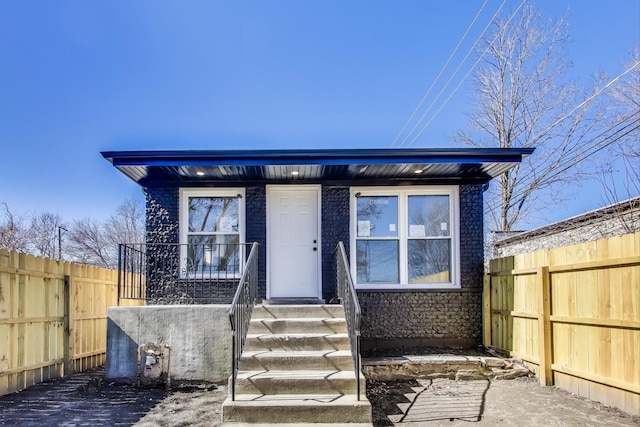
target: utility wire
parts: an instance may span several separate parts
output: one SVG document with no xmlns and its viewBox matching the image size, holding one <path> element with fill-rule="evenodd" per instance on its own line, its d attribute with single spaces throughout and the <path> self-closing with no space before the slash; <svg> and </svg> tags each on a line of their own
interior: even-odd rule
<svg viewBox="0 0 640 427">
<path fill-rule="evenodd" d="M 560 160 L 554 169 L 556 169 L 567 163 L 569 167 L 573 167 L 583 160 L 584 154 L 592 150 L 597 148 L 597 151 L 600 151 L 600 147 L 604 148 L 611 143 L 605 143 L 607 139 L 613 138 L 617 134 L 626 130 L 628 127 L 633 126 L 637 123 L 640 123 L 640 110 L 632 115 L 617 123 L 612 125 L 592 138 L 584 144 L 579 146 L 577 145 L 566 151 L 564 155 L 565 161 Z M 520 178 L 520 182 L 527 183 L 531 176 L 536 174 L 537 171 L 532 169 L 527 174 Z M 572 154 L 579 150 L 583 153 L 582 154 L 574 155 Z M 610 132 L 617 128 L 621 128 L 612 133 Z M 617 141 L 621 138 L 616 138 L 613 142 Z M 556 176 L 555 171 L 551 176 Z M 628 124 L 624 123 L 628 121 L 632 121 Z M 601 137 L 604 141 L 598 141 Z M 627 134 L 627 131 L 623 136 Z M 518 194 L 520 197 L 522 194 Z M 633 116 L 638 116 L 637 118 Z"/>
<path fill-rule="evenodd" d="M 580 103 L 569 112 L 542 131 L 537 134 L 527 145 L 532 146 L 538 140 L 548 133 L 560 123 L 568 118 L 580 108 L 601 94 L 614 83 L 640 65 L 640 61 L 637 62 L 624 71 L 619 75 L 614 78 L 592 95 Z M 617 126 L 640 113 L 640 111 L 631 115 L 619 123 L 615 124 L 601 132 L 601 133 L 591 139 L 591 141 L 604 135 L 608 132 L 612 130 Z M 579 147 L 575 145 L 566 152 L 565 156 L 578 149 L 578 148 L 583 149 L 583 147 Z M 535 170 L 531 170 L 528 175 L 521 178 L 521 180 L 527 180 L 531 174 L 535 174 Z"/>
<path fill-rule="evenodd" d="M 413 145 L 440 112 L 455 94 L 485 55 L 499 36 L 505 31 L 506 27 L 511 21 L 527 0 L 523 0 L 506 22 L 501 30 L 496 35 L 465 75 L 454 89 L 428 121 L 415 136 L 408 145 L 409 147 Z M 415 129 L 419 125 L 441 95 L 446 89 L 451 80 L 455 77 L 455 73 L 451 77 L 444 88 L 440 92 L 436 98 L 425 112 L 416 125 L 402 143 L 404 143 Z M 472 48 L 473 49 L 479 40 L 479 38 Z M 457 72 L 460 67 L 455 71 Z"/>
<path fill-rule="evenodd" d="M 463 35 L 443 66 L 436 77 L 433 82 L 424 95 L 391 144 L 392 148 L 413 119 L 427 98 L 449 64 L 457 52 L 466 37 L 488 2 L 488 0 L 485 0 L 481 7 L 467 28 Z M 507 0 L 504 0 L 500 8 L 502 7 Z"/>
<path fill-rule="evenodd" d="M 639 116 L 640 112 L 637 112 L 620 122 L 610 127 L 586 143 L 587 147 L 581 146 L 582 153 L 571 157 L 565 162 L 560 162 L 553 172 L 547 175 L 547 178 L 553 179 L 583 161 L 604 149 L 640 128 L 640 119 L 633 116 Z M 524 189 L 521 188 L 511 196 L 511 200 L 518 200 L 530 191 L 528 187 L 528 182 Z M 500 200 L 489 206 L 489 210 L 496 210 L 503 201 Z M 520 181 L 526 181 L 532 174 L 531 172 Z M 601 140 L 597 141 L 595 140 L 601 138 L 603 134 L 608 134 Z M 631 123 L 623 124 L 633 118 L 634 119 Z M 516 203 L 510 203 L 509 208 L 513 207 Z M 608 133 L 616 128 L 620 128 L 610 134 Z M 576 151 L 576 148 L 570 151 Z"/>
<path fill-rule="evenodd" d="M 564 116 L 558 119 L 553 123 L 546 129 L 542 131 L 531 140 L 532 144 L 560 123 L 568 118 L 577 110 L 601 94 L 605 90 L 609 87 L 614 83 L 640 65 L 640 61 L 638 61 L 629 68 L 613 79 L 589 97 L 575 107 Z"/>
<path fill-rule="evenodd" d="M 565 161 L 559 160 L 557 164 L 553 169 L 549 169 L 550 165 L 538 175 L 544 175 L 549 172 L 560 167 L 565 163 L 570 162 L 569 167 L 573 167 L 583 160 L 582 156 L 590 150 L 597 148 L 597 151 L 600 151 L 600 147 L 604 144 L 603 148 L 610 145 L 609 143 L 606 144 L 602 141 L 595 141 L 600 138 L 608 139 L 623 131 L 630 126 L 632 126 L 636 123 L 640 123 L 640 110 L 632 115 L 602 131 L 597 135 L 593 137 L 582 145 L 576 145 L 567 150 L 564 154 Z M 519 178 L 521 185 L 528 186 L 537 179 L 538 171 L 532 168 L 528 173 Z M 626 121 L 634 119 L 634 116 L 639 116 L 636 122 L 623 125 Z M 574 152 L 579 150 L 584 154 L 574 155 Z M 610 132 L 617 127 L 622 127 L 612 133 Z M 621 138 L 616 138 L 614 143 Z M 552 177 L 557 176 L 553 172 Z M 516 195 L 519 197 L 524 193 Z M 626 132 L 623 136 L 627 134 Z"/>
</svg>

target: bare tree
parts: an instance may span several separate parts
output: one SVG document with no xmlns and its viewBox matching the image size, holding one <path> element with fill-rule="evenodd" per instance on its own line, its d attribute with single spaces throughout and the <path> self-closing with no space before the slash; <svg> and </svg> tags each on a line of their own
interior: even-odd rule
<svg viewBox="0 0 640 427">
<path fill-rule="evenodd" d="M 47 212 L 42 212 L 32 215 L 14 214 L 5 202 L 0 207 L 0 248 L 12 250 L 56 259 L 60 243 L 59 232 L 63 230 L 66 242 L 62 250 L 65 260 L 111 268 L 116 268 L 118 264 L 118 253 L 117 248 L 119 243 L 144 243 L 144 209 L 141 199 L 131 198 L 123 201 L 106 221 L 102 222 L 90 218 L 86 218 L 67 224 L 60 215 Z"/>
<path fill-rule="evenodd" d="M 610 151 L 611 161 L 603 164 L 603 170 L 600 178 L 605 194 L 605 200 L 610 204 L 616 203 L 623 199 L 631 198 L 640 194 L 640 125 L 640 66 L 640 46 L 632 52 L 630 60 L 623 65 L 629 72 L 616 82 L 605 101 L 607 103 L 608 119 L 612 126 L 628 122 L 632 124 L 631 131 L 624 134 L 619 141 Z M 616 180 L 614 175 L 621 176 L 621 179 Z M 615 166 L 622 170 L 614 170 Z"/>
<path fill-rule="evenodd" d="M 116 245 L 120 243 L 140 243 L 144 242 L 144 207 L 139 199 L 133 197 L 123 201 L 116 209 L 106 222 L 104 227 L 110 241 Z"/>
<path fill-rule="evenodd" d="M 25 216 L 14 214 L 6 203 L 2 203 L 0 210 L 0 248 L 21 252 L 28 252 L 30 237 L 30 231 Z"/>
<path fill-rule="evenodd" d="M 144 239 L 144 218 L 143 209 L 139 200 L 132 198 L 126 200 L 116 208 L 115 212 L 103 223 L 87 218 L 74 222 L 70 230 L 69 247 L 67 251 L 73 260 L 80 262 L 108 268 L 118 268 L 118 257 L 117 248 L 119 243 L 142 243 Z"/>
<path fill-rule="evenodd" d="M 58 245 L 61 244 L 59 237 L 60 228 L 66 227 L 60 215 L 47 212 L 42 212 L 31 217 L 30 227 L 29 252 L 44 257 L 55 258 L 60 251 Z"/>
<path fill-rule="evenodd" d="M 480 47 L 483 56 L 474 76 L 473 112 L 470 116 L 470 131 L 459 131 L 455 139 L 461 143 L 473 146 L 497 146 L 503 148 L 517 148 L 536 147 L 536 152 L 521 164 L 501 176 L 496 185 L 492 185 L 488 193 L 488 221 L 493 228 L 507 233 L 526 220 L 562 199 L 566 186 L 596 172 L 584 160 L 600 150 L 608 141 L 597 137 L 597 123 L 603 111 L 593 107 L 594 96 L 581 90 L 566 76 L 570 64 L 564 51 L 568 41 L 566 20 L 546 20 L 529 4 L 523 8 L 511 19 L 498 19 Z"/>
<path fill-rule="evenodd" d="M 73 261 L 108 268 L 114 268 L 117 266 L 114 260 L 113 251 L 108 238 L 101 223 L 95 220 L 88 218 L 74 221 L 69 231 L 70 235 L 69 242 L 66 252 Z"/>
</svg>

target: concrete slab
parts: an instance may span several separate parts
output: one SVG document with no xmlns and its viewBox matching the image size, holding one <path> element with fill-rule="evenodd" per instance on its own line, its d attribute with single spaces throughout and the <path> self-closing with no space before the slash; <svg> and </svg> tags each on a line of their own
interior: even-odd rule
<svg viewBox="0 0 640 427">
<path fill-rule="evenodd" d="M 172 381 L 203 381 L 219 383 L 226 383 L 230 375 L 231 357 L 231 333 L 228 315 L 229 305 L 184 305 L 172 306 L 112 307 L 108 309 L 106 379 L 132 383 L 137 377 L 137 352 L 140 345 L 151 343 L 167 345 L 172 349 L 169 370 Z"/>
</svg>

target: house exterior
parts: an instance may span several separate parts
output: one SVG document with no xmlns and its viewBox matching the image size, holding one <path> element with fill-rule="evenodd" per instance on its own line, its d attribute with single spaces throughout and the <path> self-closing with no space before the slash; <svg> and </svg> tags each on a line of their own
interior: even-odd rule
<svg viewBox="0 0 640 427">
<path fill-rule="evenodd" d="M 480 344 L 482 316 L 483 234 L 483 191 L 490 180 L 519 164 L 533 149 L 344 149 L 330 150 L 119 151 L 101 153 L 117 169 L 140 185 L 146 196 L 146 255 L 147 263 L 146 297 L 148 304 L 230 303 L 246 255 L 244 243 L 259 242 L 259 294 L 267 302 L 333 302 L 336 298 L 336 278 L 334 252 L 339 241 L 345 244 L 362 311 L 362 349 L 431 346 L 440 347 L 467 347 Z"/>
<path fill-rule="evenodd" d="M 494 246 L 494 258 L 499 258 L 547 249 L 551 249 L 599 240 L 623 235 L 640 231 L 640 197 L 635 197 L 626 200 L 531 230 L 517 233 L 511 236 L 496 239 Z"/>
</svg>

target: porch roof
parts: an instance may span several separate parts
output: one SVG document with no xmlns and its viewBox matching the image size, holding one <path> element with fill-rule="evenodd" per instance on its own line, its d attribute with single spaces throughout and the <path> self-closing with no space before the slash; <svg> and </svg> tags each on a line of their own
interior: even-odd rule
<svg viewBox="0 0 640 427">
<path fill-rule="evenodd" d="M 375 184 L 455 184 L 484 183 L 516 166 L 535 150 L 531 148 L 452 148 L 446 149 L 420 148 L 416 149 L 326 149 L 300 150 L 296 149 L 276 150 L 194 150 L 152 151 L 107 151 L 100 153 L 126 176 L 144 187 L 171 186 L 202 186 L 218 184 L 249 183 L 343 183 L 368 185 Z"/>
</svg>

